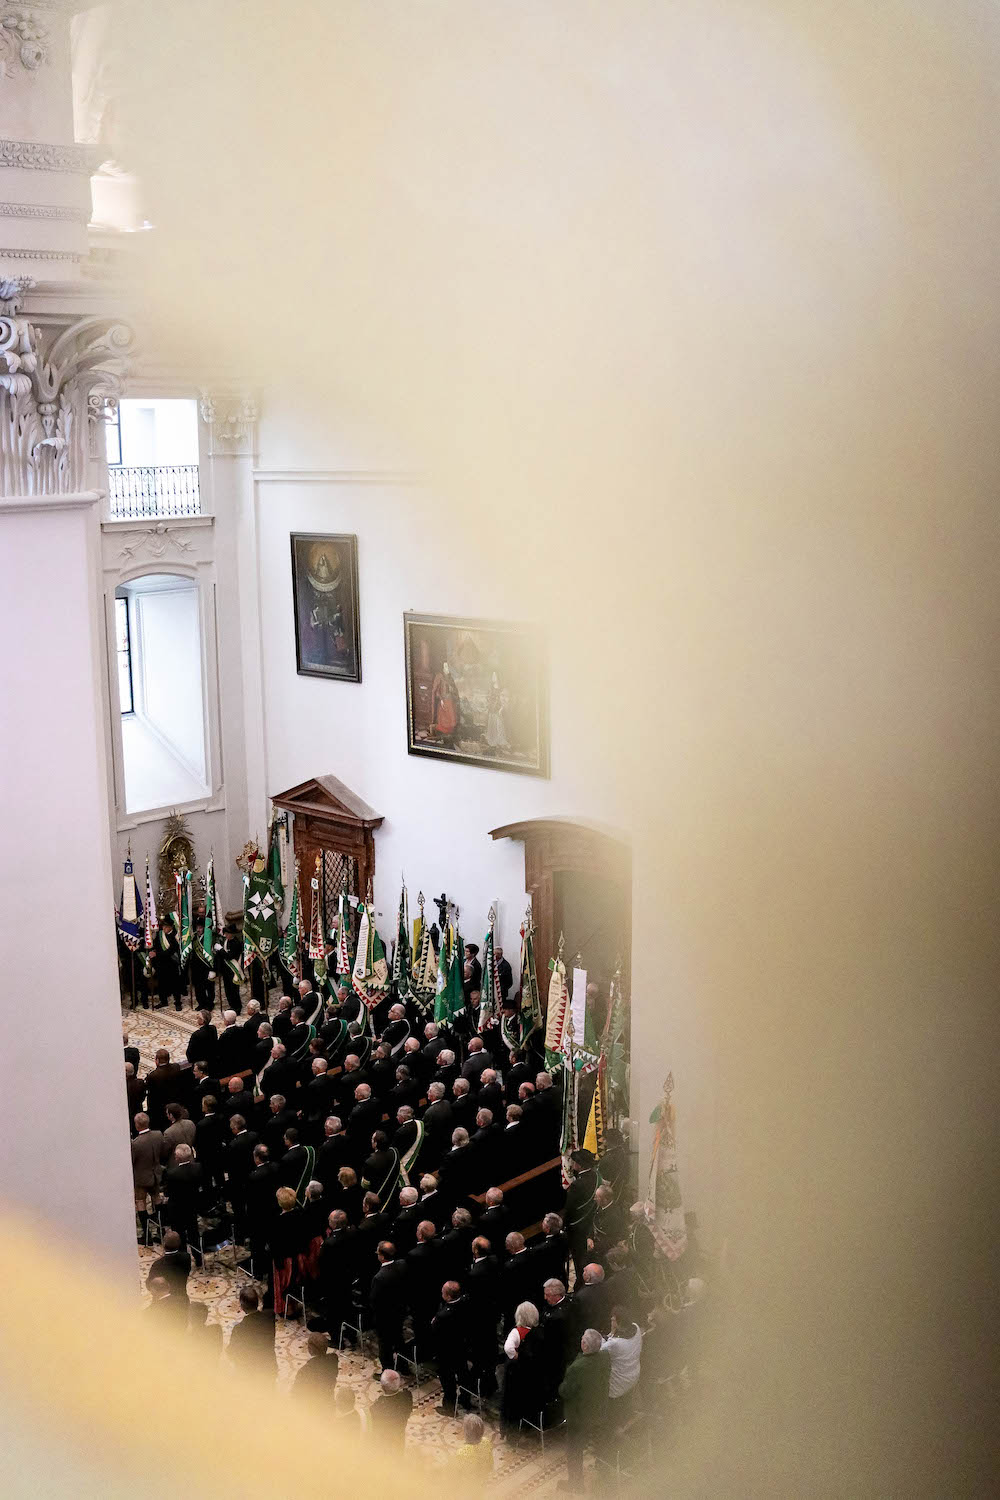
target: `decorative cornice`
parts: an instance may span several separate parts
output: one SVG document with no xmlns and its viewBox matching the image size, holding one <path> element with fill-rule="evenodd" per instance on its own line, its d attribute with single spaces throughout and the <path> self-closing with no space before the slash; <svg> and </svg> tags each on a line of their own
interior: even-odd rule
<svg viewBox="0 0 1000 1500">
<path fill-rule="evenodd" d="M 100 163 L 101 148 L 87 145 L 46 143 L 0 138 L 0 167 L 11 167 L 23 169 L 56 171 L 90 176 Z"/>
<path fill-rule="evenodd" d="M 80 262 L 83 258 L 82 253 L 70 251 L 43 249 L 33 249 L 25 247 L 0 247 L 0 259 L 14 259 Z"/>
<path fill-rule="evenodd" d="M 102 498 L 102 493 L 98 491 L 83 491 L 75 493 L 22 495 L 0 495 L 0 516 L 9 513 L 38 512 L 49 512 L 73 509 L 84 509 L 92 506 Z"/>
<path fill-rule="evenodd" d="M 190 552 L 193 548 L 191 542 L 176 534 L 179 529 L 160 522 L 138 532 L 135 542 L 119 545 L 119 556 L 122 562 L 132 562 L 140 552 L 148 552 L 154 559 L 162 558 L 172 545 L 180 553 Z"/>
<path fill-rule="evenodd" d="M 383 470 L 254 469 L 252 479 L 259 484 L 293 483 L 304 484 L 370 485 L 418 485 L 424 482 L 418 473 L 403 471 Z"/>
<path fill-rule="evenodd" d="M 88 220 L 88 214 L 86 210 L 78 207 L 59 205 L 15 203 L 13 202 L 0 202 L 0 217 L 54 220 L 86 224 Z"/>
</svg>

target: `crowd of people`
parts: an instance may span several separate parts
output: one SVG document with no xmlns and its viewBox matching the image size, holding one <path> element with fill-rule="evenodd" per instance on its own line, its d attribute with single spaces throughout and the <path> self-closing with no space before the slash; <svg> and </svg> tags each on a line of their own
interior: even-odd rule
<svg viewBox="0 0 1000 1500">
<path fill-rule="evenodd" d="M 275 1370 L 275 1318 L 303 1317 L 309 1330 L 309 1358 L 296 1376 L 294 1389 L 328 1390 L 337 1420 L 359 1422 L 353 1395 L 337 1384 L 338 1349 L 374 1340 L 380 1393 L 371 1409 L 371 1425 L 402 1445 L 413 1401 L 403 1373 L 422 1381 L 433 1368 L 441 1384 L 440 1415 L 493 1411 L 508 1434 L 565 1427 L 569 1488 L 579 1488 L 586 1444 L 605 1457 L 664 1400 L 663 1383 L 693 1365 L 703 1283 L 692 1251 L 685 1266 L 661 1257 L 641 1203 L 629 1206 L 629 1153 L 620 1134 L 608 1130 L 600 1159 L 583 1149 L 573 1154 L 565 1188 L 560 1157 L 561 1088 L 532 1047 L 506 1048 L 499 1027 L 471 1037 L 420 1019 L 409 1006 L 388 1002 L 370 1015 L 344 985 L 326 1004 L 305 979 L 269 1018 L 260 999 L 250 999 L 243 1016 L 228 1008 L 217 1027 L 208 1009 L 199 1013 L 182 1063 L 162 1049 L 144 1078 L 135 1049 L 125 1046 L 138 1235 L 163 1241 L 148 1278 L 155 1312 L 191 1314 L 186 1285 L 192 1265 L 223 1239 L 246 1247 L 254 1286 L 245 1287 L 227 1358 L 252 1354 Z M 482 1435 L 472 1426 L 465 1463 L 483 1464 Z M 195 1312 L 194 1336 L 215 1336 Z"/>
</svg>

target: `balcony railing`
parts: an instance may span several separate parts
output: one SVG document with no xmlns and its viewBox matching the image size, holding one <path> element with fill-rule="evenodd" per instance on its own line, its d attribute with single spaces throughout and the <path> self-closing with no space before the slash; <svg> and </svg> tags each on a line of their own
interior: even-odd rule
<svg viewBox="0 0 1000 1500">
<path fill-rule="evenodd" d="M 158 518 L 201 514 L 201 503 L 198 464 L 175 466 L 109 466 L 109 517 L 113 520 Z"/>
</svg>

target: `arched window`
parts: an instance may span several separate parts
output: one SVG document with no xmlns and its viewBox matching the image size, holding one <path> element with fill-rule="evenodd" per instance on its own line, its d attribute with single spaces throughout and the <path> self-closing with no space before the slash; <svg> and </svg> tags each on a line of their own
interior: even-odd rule
<svg viewBox="0 0 1000 1500">
<path fill-rule="evenodd" d="M 117 588 L 115 598 L 116 644 L 126 813 L 135 813 L 192 801 L 209 794 L 208 764 L 202 667 L 202 636 L 199 588 L 194 580 L 179 574 L 147 574 Z"/>
</svg>

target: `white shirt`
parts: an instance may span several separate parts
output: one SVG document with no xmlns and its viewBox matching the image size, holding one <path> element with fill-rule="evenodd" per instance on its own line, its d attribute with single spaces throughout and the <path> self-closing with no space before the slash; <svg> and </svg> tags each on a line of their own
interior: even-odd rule
<svg viewBox="0 0 1000 1500">
<path fill-rule="evenodd" d="M 637 1325 L 633 1325 L 634 1331 L 631 1337 L 610 1336 L 602 1341 L 602 1348 L 609 1353 L 611 1364 L 609 1390 L 609 1398 L 613 1399 L 623 1395 L 635 1386 L 639 1378 L 642 1337 L 641 1332 Z"/>
</svg>

